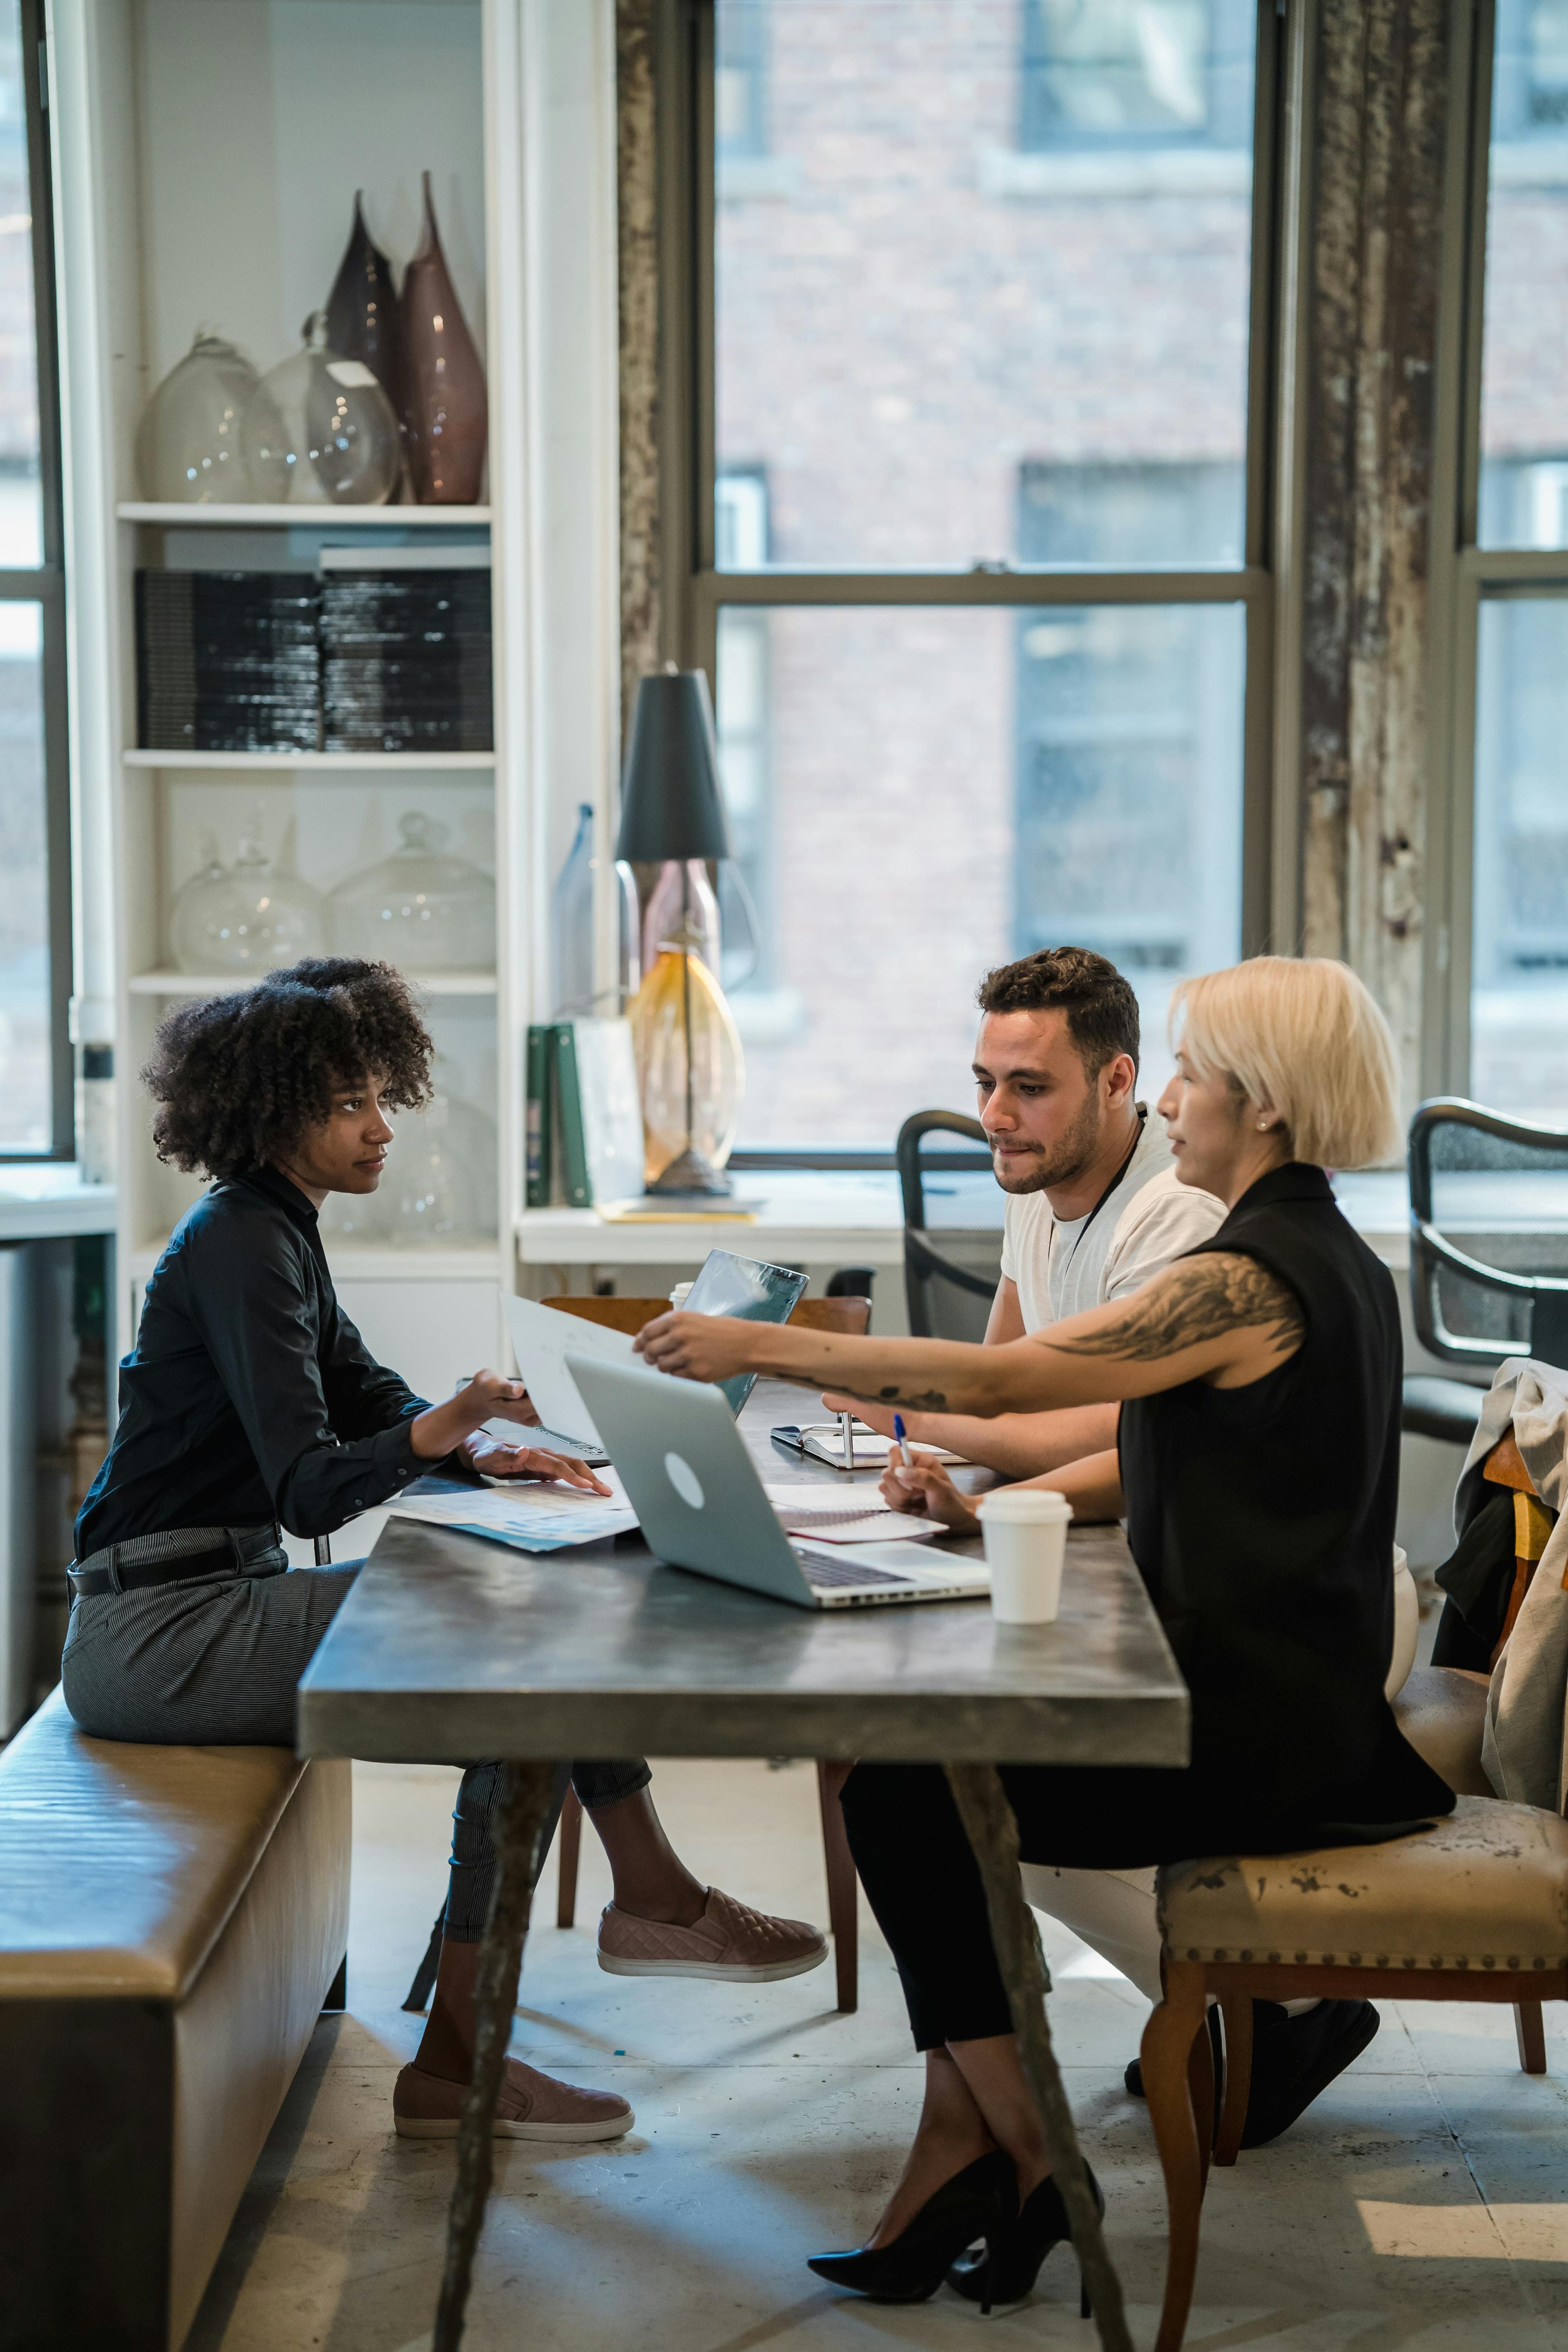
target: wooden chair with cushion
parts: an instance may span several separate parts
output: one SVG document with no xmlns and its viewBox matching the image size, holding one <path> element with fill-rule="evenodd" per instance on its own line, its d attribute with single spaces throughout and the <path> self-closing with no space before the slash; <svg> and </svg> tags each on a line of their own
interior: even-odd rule
<svg viewBox="0 0 1568 2352">
<path fill-rule="evenodd" d="M 1191 2304 L 1213 2133 L 1214 2084 L 1205 2005 L 1212 1995 L 1223 2002 L 1227 2041 L 1226 2097 L 1215 2160 L 1234 2160 L 1246 2108 L 1253 2001 L 1325 1997 L 1534 2003 L 1568 1997 L 1568 1822 L 1541 1809 L 1462 1795 L 1453 1814 L 1431 1830 L 1374 1844 L 1272 1856 L 1230 1856 L 1172 1864 L 1159 1874 L 1164 1999 L 1147 2021 L 1141 2052 L 1142 2078 L 1166 2185 L 1170 2232 L 1165 2292 L 1155 2352 L 1180 2352 Z"/>
<path fill-rule="evenodd" d="M 1237 2163 L 1250 2084 L 1253 2000 L 1322 1997 L 1507 2000 L 1513 2005 L 1521 2069 L 1531 2074 L 1547 2072 L 1542 2001 L 1568 1996 L 1568 1823 L 1545 1811 L 1499 1801 L 1481 1764 L 1489 1678 L 1481 1673 L 1436 1666 L 1414 1669 L 1392 1704 L 1402 1732 L 1457 1793 L 1457 1812 L 1435 1830 L 1378 1845 L 1265 1858 L 1233 1857 L 1175 1865 L 1159 1874 L 1165 2000 L 1150 2017 L 1140 2061 L 1166 2183 L 1172 2229 L 1165 2300 L 1155 2352 L 1177 2352 L 1190 2306 L 1207 2167 Z M 1494 1666 L 1512 1628 L 1555 1518 L 1539 1498 L 1510 1432 L 1490 1452 L 1481 1475 L 1515 1496 L 1515 1570 Z M 1210 1997 L 1218 1998 L 1224 2020 L 1225 2102 L 1215 2132 L 1212 2044 L 1203 2024 Z"/>
<path fill-rule="evenodd" d="M 838 1799 L 850 1762 L 820 1760 L 816 1768 L 830 1925 L 835 1954 L 837 2008 L 843 2013 L 858 2009 L 858 1887 Z M 669 1309 L 668 1298 L 555 1296 L 542 1303 L 633 1336 L 648 1322 Z M 569 1789 L 563 1809 L 558 1836 L 557 1927 L 567 1929 L 574 1925 L 583 1808 Z M 871 1301 L 862 1295 L 800 1300 L 789 1319 L 803 1328 L 861 1337 L 869 1326 Z"/>
</svg>

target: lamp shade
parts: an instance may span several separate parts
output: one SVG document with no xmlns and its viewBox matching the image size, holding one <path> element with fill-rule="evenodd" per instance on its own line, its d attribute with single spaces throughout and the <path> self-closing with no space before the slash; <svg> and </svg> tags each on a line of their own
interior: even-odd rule
<svg viewBox="0 0 1568 2352">
<path fill-rule="evenodd" d="M 621 818 L 616 855 L 622 861 L 654 863 L 673 859 L 721 859 L 734 855 L 720 783 L 713 713 L 704 672 L 669 670 L 640 680 L 623 788 Z"/>
</svg>

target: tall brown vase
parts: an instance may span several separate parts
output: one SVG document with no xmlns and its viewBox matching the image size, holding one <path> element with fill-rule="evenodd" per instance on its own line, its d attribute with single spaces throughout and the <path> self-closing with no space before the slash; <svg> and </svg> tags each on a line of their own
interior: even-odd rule
<svg viewBox="0 0 1568 2352">
<path fill-rule="evenodd" d="M 408 263 L 401 293 L 407 386 L 404 418 L 414 498 L 419 503 L 465 505 L 478 502 L 487 443 L 488 403 L 483 366 L 463 315 L 447 267 L 434 215 L 429 173 L 423 173 L 424 221 L 420 246 Z"/>
<path fill-rule="evenodd" d="M 389 261 L 370 237 L 363 215 L 363 191 L 356 191 L 352 234 L 327 302 L 327 341 L 333 354 L 359 360 L 372 370 L 386 394 L 402 425 L 408 403 L 401 307 Z"/>
</svg>

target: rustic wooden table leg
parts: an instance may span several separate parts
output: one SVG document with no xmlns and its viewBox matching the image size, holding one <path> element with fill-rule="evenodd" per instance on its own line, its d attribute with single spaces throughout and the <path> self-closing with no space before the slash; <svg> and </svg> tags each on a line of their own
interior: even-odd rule
<svg viewBox="0 0 1568 2352">
<path fill-rule="evenodd" d="M 465 2095 L 457 2146 L 457 2172 L 449 2211 L 447 2252 L 433 2339 L 433 2352 L 457 2352 L 461 2341 L 473 2260 L 491 2183 L 493 2118 L 506 2059 L 531 1897 L 542 1858 L 543 1833 L 553 1807 L 557 1768 L 547 1762 L 508 1762 L 501 1767 L 500 1799 L 495 1816 L 495 1876 L 480 1954 L 476 1992 L 477 2024 L 473 2076 Z"/>
<path fill-rule="evenodd" d="M 1045 2003 L 1049 1983 L 1034 1916 L 1023 1895 L 1016 1822 L 996 1769 L 988 1765 L 949 1765 L 947 1774 L 960 1815 L 981 1869 L 994 1944 L 1007 1993 L 1025 2068 L 1039 2105 L 1054 2173 L 1063 2196 L 1100 2342 L 1108 2352 L 1132 2352 L 1119 2279 L 1108 2253 L 1052 2046 Z"/>
</svg>

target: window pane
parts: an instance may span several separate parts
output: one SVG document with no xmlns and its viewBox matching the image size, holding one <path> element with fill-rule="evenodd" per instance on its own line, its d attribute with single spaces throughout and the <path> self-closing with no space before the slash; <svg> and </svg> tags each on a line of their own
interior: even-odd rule
<svg viewBox="0 0 1568 2352">
<path fill-rule="evenodd" d="M 37 604 L 0 602 L 0 1150 L 48 1150 L 52 1140 L 49 1053 L 49 992 L 41 612 Z"/>
<path fill-rule="evenodd" d="M 720 618 L 718 717 L 725 786 L 762 930 L 757 970 L 742 981 L 726 952 L 748 1071 L 739 1140 L 745 1144 L 889 1144 L 904 1117 L 921 1107 L 971 1109 L 975 986 L 987 968 L 1040 945 L 1079 942 L 1113 957 L 1138 989 L 1145 1026 L 1143 1090 L 1152 1100 L 1169 1066 L 1163 1021 L 1174 979 L 1235 959 L 1239 937 L 1243 613 L 1229 606 L 1005 609 L 729 608 Z"/>
<path fill-rule="evenodd" d="M 32 228 L 23 76 L 31 68 L 22 55 L 19 0 L 0 0 L 0 568 L 26 568 L 42 562 L 41 507 L 38 466 L 37 384 L 31 236 Z"/>
<path fill-rule="evenodd" d="M 1568 598 L 1533 596 L 1485 603 L 1480 613 L 1475 803 L 1471 1095 L 1490 1108 L 1568 1125 L 1568 797 L 1563 786 L 1563 744 L 1568 738 Z"/>
<path fill-rule="evenodd" d="M 1479 539 L 1485 547 L 1568 548 L 1568 0 L 1499 0 L 1495 48 L 1484 314 Z"/>
<path fill-rule="evenodd" d="M 1029 466 L 1113 471 L 1127 484 L 1141 467 L 1205 470 L 1221 492 L 1190 507 L 1173 541 L 1163 514 L 1130 504 L 1115 532 L 1121 561 L 1239 562 L 1242 547 L 1255 18 L 1243 0 L 718 0 L 716 272 L 717 446 L 721 475 L 761 482 L 768 508 L 765 562 L 882 568 L 1031 558 L 1020 539 L 1016 481 Z"/>
</svg>

